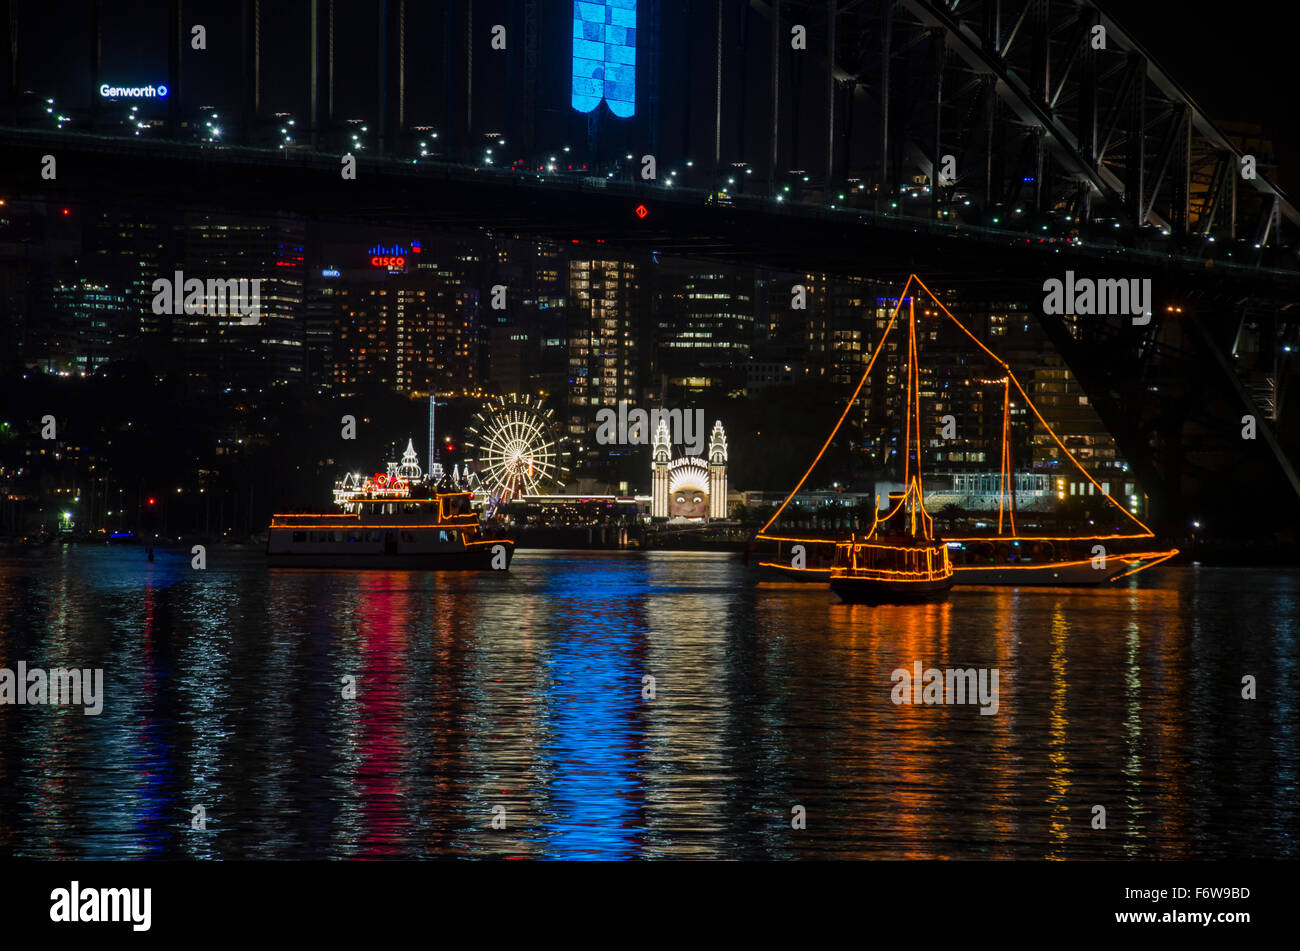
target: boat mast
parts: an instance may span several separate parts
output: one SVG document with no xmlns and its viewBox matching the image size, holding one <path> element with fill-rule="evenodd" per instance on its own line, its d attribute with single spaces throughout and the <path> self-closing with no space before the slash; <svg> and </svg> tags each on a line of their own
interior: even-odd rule
<svg viewBox="0 0 1300 951">
<path fill-rule="evenodd" d="M 1012 535 L 1014 535 L 1015 490 L 1013 458 L 1011 448 L 1011 426 L 1009 410 L 1009 396 L 1010 376 L 1009 371 L 1004 377 L 1004 405 L 1002 431 L 1002 455 L 1000 481 L 998 535 L 1002 534 L 1003 515 L 1005 510 L 1008 516 Z"/>
<path fill-rule="evenodd" d="M 1014 537 L 1016 533 L 1015 526 L 1016 493 L 1012 436 L 1013 431 L 1009 408 L 1009 390 L 1010 378 L 1009 370 L 1006 379 L 1006 387 L 1004 397 L 1006 403 L 1004 441 L 1007 463 L 1007 476 L 1009 491 L 1009 514 L 1011 533 Z"/>
</svg>

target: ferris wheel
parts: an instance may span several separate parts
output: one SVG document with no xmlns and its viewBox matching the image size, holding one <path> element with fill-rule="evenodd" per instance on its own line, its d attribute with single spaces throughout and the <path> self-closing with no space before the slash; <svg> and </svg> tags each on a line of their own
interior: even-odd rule
<svg viewBox="0 0 1300 951">
<path fill-rule="evenodd" d="M 567 470 L 562 464 L 562 454 L 551 411 L 543 408 L 542 403 L 512 394 L 508 398 L 498 397 L 486 403 L 468 429 L 467 447 L 471 449 L 480 484 L 490 497 L 502 501 L 528 494 L 534 494 L 551 485 L 562 487 Z"/>
</svg>

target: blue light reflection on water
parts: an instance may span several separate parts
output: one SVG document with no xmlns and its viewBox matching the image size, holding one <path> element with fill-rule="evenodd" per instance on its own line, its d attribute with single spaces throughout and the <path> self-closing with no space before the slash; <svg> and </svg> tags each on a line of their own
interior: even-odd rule
<svg viewBox="0 0 1300 951">
<path fill-rule="evenodd" d="M 551 807 L 555 817 L 546 823 L 548 851 L 555 858 L 619 859 L 634 856 L 640 827 L 639 749 L 643 733 L 636 721 L 641 698 L 640 657 L 644 650 L 645 627 L 632 614 L 633 606 L 644 600 L 646 589 L 644 572 L 628 572 L 626 563 L 598 562 L 587 571 L 566 574 L 546 592 L 571 617 L 572 636 L 553 642 L 545 662 L 550 676 L 546 694 L 548 711 L 545 756 L 551 779 Z"/>
</svg>

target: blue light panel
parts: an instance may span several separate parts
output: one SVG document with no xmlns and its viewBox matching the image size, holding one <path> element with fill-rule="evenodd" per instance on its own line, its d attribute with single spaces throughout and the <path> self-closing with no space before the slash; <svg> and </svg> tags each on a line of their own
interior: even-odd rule
<svg viewBox="0 0 1300 951">
<path fill-rule="evenodd" d="M 636 0 L 574 0 L 572 107 L 579 112 L 592 112 L 604 99 L 615 116 L 626 118 L 635 114 Z"/>
</svg>

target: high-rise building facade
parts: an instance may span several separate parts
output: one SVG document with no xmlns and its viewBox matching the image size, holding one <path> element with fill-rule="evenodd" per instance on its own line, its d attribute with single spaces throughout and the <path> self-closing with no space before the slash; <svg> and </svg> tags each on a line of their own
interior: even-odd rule
<svg viewBox="0 0 1300 951">
<path fill-rule="evenodd" d="M 686 261 L 662 262 L 654 268 L 654 374 L 672 393 L 684 396 L 709 392 L 726 394 L 744 389 L 746 368 L 754 346 L 754 277 L 751 269 Z"/>
<path fill-rule="evenodd" d="M 478 320 L 480 309 L 479 290 L 466 282 L 463 257 L 450 251 L 440 255 L 427 250 L 416 265 L 397 272 L 375 269 L 339 269 L 332 292 L 312 295 L 314 300 L 328 301 L 324 311 L 337 311 L 337 330 L 330 344 L 332 352 L 332 388 L 341 395 L 378 387 L 412 395 L 471 393 L 478 384 Z"/>
<path fill-rule="evenodd" d="M 616 406 L 621 401 L 636 403 L 641 396 L 639 336 L 647 304 L 642 269 L 632 262 L 597 258 L 574 258 L 569 265 L 568 319 L 569 385 L 567 431 L 577 453 L 588 448 L 587 434 L 595 430 L 597 409 Z"/>
<path fill-rule="evenodd" d="M 305 282 L 304 223 L 298 219 L 286 217 L 265 218 L 195 212 L 185 217 L 181 258 L 176 267 L 187 280 L 260 280 L 258 321 L 247 323 L 241 316 L 204 313 L 172 315 L 173 336 L 182 351 L 189 376 L 213 386 L 259 389 L 269 386 L 302 384 L 306 377 L 304 299 Z M 174 279 L 174 275 L 164 272 L 162 277 Z"/>
</svg>

